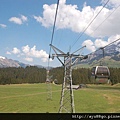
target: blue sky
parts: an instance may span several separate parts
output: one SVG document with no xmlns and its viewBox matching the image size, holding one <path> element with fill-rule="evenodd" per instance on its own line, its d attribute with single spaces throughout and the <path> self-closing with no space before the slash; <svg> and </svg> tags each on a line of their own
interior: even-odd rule
<svg viewBox="0 0 120 120">
<path fill-rule="evenodd" d="M 50 46 L 49 48 L 53 26 L 54 17 L 57 0 L 0 0 L 0 56 L 6 57 L 9 59 L 18 60 L 21 62 L 33 65 L 39 65 L 48 66 L 48 57 Z M 120 1 L 113 0 L 109 0 L 108 4 L 105 7 L 100 14 L 78 41 L 76 42 L 77 39 L 81 33 L 86 27 L 88 24 L 100 10 L 106 1 L 107 0 L 60 0 L 60 2 L 57 19 L 53 42 L 53 45 L 57 47 L 66 53 L 68 52 L 71 46 L 71 52 L 76 50 L 84 45 L 88 46 L 83 50 L 81 54 L 87 54 L 96 50 L 96 49 L 109 43 L 120 37 L 120 9 L 119 10 Z M 50 66 L 59 66 L 62 64 L 56 59 L 50 62 Z"/>
</svg>

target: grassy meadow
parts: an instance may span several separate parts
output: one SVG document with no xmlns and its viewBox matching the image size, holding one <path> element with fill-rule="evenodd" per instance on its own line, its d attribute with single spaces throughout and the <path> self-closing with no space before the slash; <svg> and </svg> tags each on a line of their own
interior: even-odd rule
<svg viewBox="0 0 120 120">
<path fill-rule="evenodd" d="M 43 83 L 44 84 L 22 84 L 4 85 L 0 85 L 0 113 L 48 113 L 46 112 L 53 113 L 57 113 L 60 105 L 61 85 L 53 85 L 52 83 L 52 100 L 47 100 L 47 85 Z M 120 113 L 120 84 L 119 84 L 111 86 L 112 85 L 88 85 L 88 88 L 83 88 L 78 90 L 74 90 L 74 94 L 75 108 L 76 113 Z"/>
</svg>

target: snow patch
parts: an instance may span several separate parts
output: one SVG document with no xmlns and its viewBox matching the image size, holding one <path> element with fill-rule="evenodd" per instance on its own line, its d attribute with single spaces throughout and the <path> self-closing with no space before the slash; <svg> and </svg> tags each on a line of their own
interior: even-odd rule
<svg viewBox="0 0 120 120">
<path fill-rule="evenodd" d="M 1 56 L 0 55 L 0 59 L 7 59 L 5 57 Z"/>
</svg>

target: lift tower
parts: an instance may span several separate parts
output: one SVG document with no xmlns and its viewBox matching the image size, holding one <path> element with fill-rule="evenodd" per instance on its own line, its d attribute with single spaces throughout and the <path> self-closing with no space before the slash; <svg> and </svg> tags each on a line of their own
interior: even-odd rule
<svg viewBox="0 0 120 120">
<path fill-rule="evenodd" d="M 46 79 L 47 91 L 47 100 L 52 100 L 52 93 L 51 80 L 52 76 L 49 76 L 49 71 L 48 69 L 46 75 Z"/>
<path fill-rule="evenodd" d="M 79 60 L 77 59 L 83 60 L 81 59 L 85 59 L 89 56 L 85 56 L 78 54 L 76 55 L 75 53 L 79 51 L 85 47 L 86 46 L 84 46 L 71 54 L 68 52 L 66 55 L 65 53 L 54 46 L 50 44 L 51 48 L 54 50 L 55 54 L 52 54 L 52 59 L 54 59 L 54 57 L 58 57 L 56 58 L 61 62 L 64 67 L 64 80 L 62 86 L 61 98 L 60 103 L 60 107 L 58 112 L 61 113 L 75 113 L 74 97 L 73 93 L 72 84 L 72 66 Z M 61 60 L 60 57 L 63 57 L 64 59 L 65 60 Z"/>
</svg>

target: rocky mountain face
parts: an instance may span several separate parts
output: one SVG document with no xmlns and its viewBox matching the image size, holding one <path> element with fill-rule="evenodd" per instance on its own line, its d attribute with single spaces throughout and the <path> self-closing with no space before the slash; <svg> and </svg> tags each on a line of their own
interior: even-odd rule
<svg viewBox="0 0 120 120">
<path fill-rule="evenodd" d="M 9 59 L 5 57 L 0 56 L 0 68 L 13 67 L 22 67 L 24 68 L 31 65 L 28 64 L 25 64 L 16 60 Z M 39 65 L 33 65 L 36 66 L 39 68 L 43 68 L 43 66 Z"/>
<path fill-rule="evenodd" d="M 25 68 L 27 66 L 31 66 L 29 64 L 25 64 L 21 62 L 15 60 L 9 59 L 5 57 L 0 56 L 0 68 L 13 67 L 21 67 Z"/>
<path fill-rule="evenodd" d="M 113 44 L 104 48 L 104 51 L 103 49 L 99 49 L 96 51 L 88 55 L 88 59 L 82 60 L 83 61 L 79 60 L 77 64 L 79 66 L 82 64 L 87 65 L 87 67 L 96 65 L 100 65 L 100 62 L 104 62 L 104 65 L 110 66 L 111 67 L 116 65 L 116 66 L 120 67 L 120 42 L 116 43 L 118 44 Z"/>
<path fill-rule="evenodd" d="M 20 67 L 20 65 L 15 61 L 11 59 L 8 59 L 4 57 L 0 56 L 0 68 L 7 67 Z"/>
</svg>

